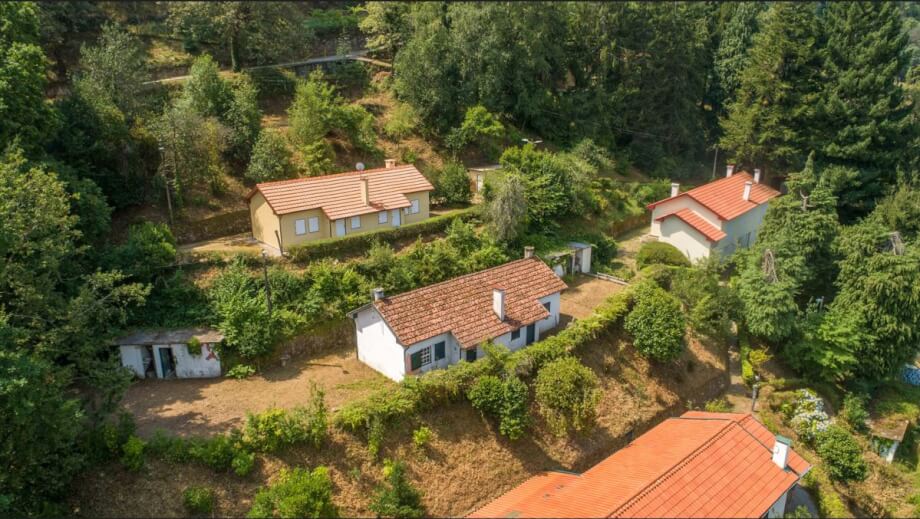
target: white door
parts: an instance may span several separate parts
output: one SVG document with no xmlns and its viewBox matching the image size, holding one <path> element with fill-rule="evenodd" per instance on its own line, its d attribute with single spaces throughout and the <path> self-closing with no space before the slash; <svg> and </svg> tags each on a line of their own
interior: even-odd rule
<svg viewBox="0 0 920 519">
<path fill-rule="evenodd" d="M 477 174 L 476 179 L 477 192 L 481 191 L 483 187 L 484 183 L 483 176 L 482 174 Z"/>
<path fill-rule="evenodd" d="M 336 236 L 341 237 L 341 236 L 345 236 L 346 232 L 346 224 L 345 219 L 338 219 L 340 220 L 336 220 Z"/>
<path fill-rule="evenodd" d="M 392 210 L 392 222 L 394 227 L 399 227 L 401 224 L 401 214 L 399 209 L 394 209 L 396 210 Z"/>
</svg>

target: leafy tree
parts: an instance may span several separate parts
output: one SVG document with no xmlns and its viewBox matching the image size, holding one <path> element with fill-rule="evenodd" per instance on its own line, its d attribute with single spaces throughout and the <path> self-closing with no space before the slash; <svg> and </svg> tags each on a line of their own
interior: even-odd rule
<svg viewBox="0 0 920 519">
<path fill-rule="evenodd" d="M 145 59 L 139 40 L 120 26 L 111 23 L 103 26 L 102 33 L 96 45 L 81 47 L 79 68 L 74 80 L 84 95 L 99 95 L 110 101 L 121 113 L 130 118 L 136 115 L 141 97 L 142 82 L 146 80 Z"/>
<path fill-rule="evenodd" d="M 683 352 L 686 324 L 679 300 L 652 282 L 646 282 L 637 288 L 635 296 L 637 302 L 624 321 L 624 328 L 633 338 L 634 345 L 640 353 L 657 361 L 672 361 Z"/>
<path fill-rule="evenodd" d="M 254 183 L 272 181 L 296 177 L 296 172 L 291 160 L 292 156 L 285 140 L 279 133 L 268 130 L 261 132 L 252 152 L 252 157 L 244 175 L 246 179 Z"/>
<path fill-rule="evenodd" d="M 27 354 L 0 349 L 0 417 L 5 425 L 3 434 L 0 438 L 0 462 L 5 468 L 0 473 L 0 511 L 3 515 L 29 516 L 39 513 L 60 514 L 64 511 L 56 506 L 56 501 L 64 496 L 71 477 L 83 467 L 84 459 L 78 442 L 83 428 L 83 415 L 78 401 L 66 396 L 68 380 L 47 362 Z M 6 326 L 0 314 L 0 337 Z"/>
<path fill-rule="evenodd" d="M 189 78 L 183 86 L 182 95 L 187 106 L 203 117 L 220 117 L 227 112 L 232 98 L 232 94 L 228 82 L 221 77 L 218 65 L 209 54 L 203 54 L 196 58 L 190 69 Z"/>
<path fill-rule="evenodd" d="M 910 106 L 905 103 L 905 95 L 901 83 L 910 57 L 907 51 L 908 37 L 904 31 L 898 7 L 894 3 L 848 2 L 828 4 L 825 17 L 827 37 L 824 86 L 818 109 L 824 131 L 819 149 L 820 159 L 854 168 L 857 174 L 840 198 L 840 212 L 847 220 L 868 214 L 874 205 L 874 201 L 882 196 L 884 187 L 895 184 L 897 166 L 903 162 L 904 150 L 910 137 Z"/>
<path fill-rule="evenodd" d="M 524 183 L 519 175 L 510 174 L 499 185 L 493 199 L 488 202 L 487 213 L 491 228 L 497 240 L 506 243 L 515 239 L 527 224 L 527 199 L 525 193 Z"/>
<path fill-rule="evenodd" d="M 486 148 L 490 155 L 496 151 L 495 141 L 503 137 L 505 132 L 505 128 L 495 115 L 490 112 L 482 104 L 468 108 L 460 126 L 450 131 L 445 142 L 456 154 L 468 145 L 474 142 Z"/>
<path fill-rule="evenodd" d="M 409 29 L 407 17 L 410 7 L 408 2 L 367 2 L 364 6 L 365 16 L 359 21 L 359 28 L 366 34 L 368 48 L 381 51 L 392 57 L 400 46 L 401 47 L 407 34 L 409 34 Z"/>
<path fill-rule="evenodd" d="M 799 166 L 813 146 L 814 122 L 814 107 L 820 95 L 819 74 L 823 67 L 820 53 L 821 37 L 814 3 L 780 3 L 771 4 L 762 21 L 762 28 L 755 36 L 747 57 L 747 66 L 740 75 L 740 84 L 736 92 L 736 100 L 728 106 L 728 115 L 722 122 L 723 135 L 720 146 L 731 151 L 733 158 L 740 163 L 758 165 L 782 171 Z"/>
<path fill-rule="evenodd" d="M 450 162 L 445 165 L 438 175 L 435 184 L 435 195 L 442 199 L 448 203 L 469 203 L 471 196 L 470 179 L 463 164 L 455 162 Z"/>
<path fill-rule="evenodd" d="M 150 282 L 162 276 L 164 268 L 175 265 L 177 256 L 177 243 L 168 226 L 149 222 L 133 225 L 129 230 L 127 241 L 112 250 L 112 263 L 120 270 L 144 282 Z"/>
<path fill-rule="evenodd" d="M 559 435 L 564 435 L 570 430 L 581 431 L 592 425 L 596 414 L 596 406 L 600 398 L 597 377 L 590 369 L 583 365 L 575 357 L 567 356 L 552 361 L 540 368 L 535 381 L 535 398 L 541 413 L 554 432 Z"/>
<path fill-rule="evenodd" d="M 418 115 L 415 110 L 411 105 L 404 103 L 398 103 L 391 112 L 390 117 L 384 125 L 384 131 L 390 138 L 398 141 L 407 137 L 415 130 L 418 125 Z"/>
<path fill-rule="evenodd" d="M 186 108 L 182 102 L 166 107 L 162 115 L 153 122 L 153 130 L 162 146 L 160 169 L 163 175 L 175 181 L 177 201 L 181 201 L 183 190 L 187 188 L 204 185 L 210 186 L 213 191 L 220 191 L 223 185 L 224 167 L 222 156 L 227 149 L 228 141 L 228 133 L 225 127 L 214 118 L 205 118 Z"/>
<path fill-rule="evenodd" d="M 320 466 L 311 471 L 299 468 L 291 470 L 283 469 L 275 482 L 257 493 L 247 517 L 254 518 L 274 517 L 289 518 L 309 517 L 313 518 L 338 517 L 338 510 L 332 500 L 332 481 L 326 467 Z"/>
<path fill-rule="evenodd" d="M 571 209 L 570 203 L 574 197 L 572 178 L 564 161 L 554 154 L 536 150 L 531 143 L 522 147 L 507 148 L 502 155 L 500 162 L 503 168 L 512 175 L 518 175 L 524 183 L 528 223 L 532 226 L 543 229 L 558 225 L 557 218 L 568 214 Z"/>
<path fill-rule="evenodd" d="M 222 121 L 230 129 L 229 144 L 229 152 L 231 156 L 241 161 L 249 160 L 254 144 L 260 134 L 262 113 L 258 106 L 258 91 L 250 76 L 246 74 L 242 74 L 231 83 L 232 95 L 228 109 L 223 115 Z"/>
<path fill-rule="evenodd" d="M 374 512 L 380 517 L 413 518 L 420 518 L 425 516 L 426 512 L 421 502 L 421 496 L 417 489 L 408 481 L 405 472 L 405 466 L 402 462 L 387 460 L 384 465 L 384 475 L 386 483 L 378 487 L 372 502 L 369 506 L 370 510 Z"/>
</svg>

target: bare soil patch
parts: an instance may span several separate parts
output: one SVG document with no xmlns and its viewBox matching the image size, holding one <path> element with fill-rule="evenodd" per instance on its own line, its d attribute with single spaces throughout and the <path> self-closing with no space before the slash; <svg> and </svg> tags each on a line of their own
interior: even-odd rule
<svg viewBox="0 0 920 519">
<path fill-rule="evenodd" d="M 573 319 L 582 319 L 590 316 L 599 305 L 614 294 L 624 290 L 626 286 L 609 281 L 584 275 L 577 275 L 574 280 L 568 283 L 568 288 L 562 292 L 560 309 L 562 325 Z"/>
</svg>

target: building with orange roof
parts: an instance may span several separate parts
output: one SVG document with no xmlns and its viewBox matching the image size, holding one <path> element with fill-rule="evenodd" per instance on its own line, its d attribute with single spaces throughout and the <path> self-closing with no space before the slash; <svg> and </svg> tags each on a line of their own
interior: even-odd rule
<svg viewBox="0 0 920 519">
<path fill-rule="evenodd" d="M 537 341 L 542 333 L 556 326 L 559 321 L 560 293 L 567 286 L 547 265 L 533 255 L 533 247 L 527 247 L 524 258 L 491 268 L 389 297 L 380 289 L 375 289 L 372 302 L 347 314 L 355 321 L 357 340 L 357 355 L 360 360 L 391 379 L 399 381 L 408 375 L 419 374 L 463 361 L 473 362 L 485 355 L 481 345 L 490 340 L 504 345 L 513 351 Z"/>
<path fill-rule="evenodd" d="M 429 218 L 429 195 L 434 186 L 412 165 L 397 165 L 395 160 L 387 159 L 384 168 L 270 182 L 257 184 L 245 197 L 249 205 L 253 237 L 280 252 L 293 245 L 321 239 L 343 236 L 418 222 Z"/>
<path fill-rule="evenodd" d="M 650 235 L 658 240 L 675 246 L 692 261 L 708 257 L 715 251 L 724 256 L 730 255 L 737 247 L 749 247 L 755 241 L 770 199 L 780 195 L 777 190 L 761 183 L 760 170 L 756 168 L 753 176 L 746 172 L 734 172 L 734 165 L 727 165 L 726 177 L 681 193 L 679 184 L 672 184 L 670 197 L 655 202 L 646 206 L 652 211 Z"/>
<path fill-rule="evenodd" d="M 473 513 L 469 517 L 523 518 L 528 517 L 737 517 L 741 518 L 783 517 L 788 493 L 812 467 L 791 449 L 791 440 L 774 435 L 749 414 L 694 412 L 667 419 L 623 448 L 582 474 L 548 471 L 531 478 Z"/>
</svg>

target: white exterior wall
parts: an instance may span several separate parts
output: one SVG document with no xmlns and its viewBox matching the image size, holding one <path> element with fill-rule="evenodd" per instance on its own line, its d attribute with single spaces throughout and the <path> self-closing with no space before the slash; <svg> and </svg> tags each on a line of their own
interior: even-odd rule
<svg viewBox="0 0 920 519">
<path fill-rule="evenodd" d="M 219 377 L 221 373 L 220 362 L 214 344 L 201 344 L 199 354 L 190 354 L 186 343 L 180 344 L 165 344 L 155 345 L 151 347 L 157 378 L 164 378 L 165 371 L 161 361 L 159 350 L 164 349 L 171 350 L 175 361 L 176 373 L 176 378 L 202 378 Z M 122 365 L 129 368 L 140 378 L 145 378 L 144 350 L 146 346 L 126 345 L 128 346 L 120 346 Z"/>
<path fill-rule="evenodd" d="M 536 340 L 538 340 L 543 331 L 547 331 L 558 325 L 559 321 L 559 313 L 561 302 L 560 291 L 540 299 L 538 300 L 542 304 L 550 303 L 550 315 L 546 318 L 537 322 L 536 332 Z M 524 331 L 527 331 L 522 329 L 522 336 Z"/>
<path fill-rule="evenodd" d="M 718 247 L 719 251 L 723 256 L 727 256 L 734 252 L 738 247 L 745 247 L 745 237 L 749 235 L 747 246 L 752 245 L 756 240 L 758 230 L 761 225 L 769 204 L 762 204 L 739 216 L 732 220 L 726 222 L 721 229 L 728 235 L 719 242 Z"/>
<path fill-rule="evenodd" d="M 679 250 L 693 262 L 709 256 L 712 245 L 707 239 L 695 229 L 677 217 L 670 217 L 660 222 L 660 230 L 659 241 L 671 244 Z"/>
<path fill-rule="evenodd" d="M 665 215 L 673 213 L 683 209 L 688 208 L 694 211 L 710 224 L 721 229 L 723 224 L 722 220 L 710 210 L 688 196 L 683 196 L 663 203 L 657 206 L 652 210 L 650 234 L 654 236 L 661 236 L 660 226 L 666 222 L 660 222 L 656 220 Z"/>
<path fill-rule="evenodd" d="M 772 505 L 767 514 L 767 518 L 783 518 L 787 499 L 788 492 L 783 494 L 777 502 Z"/>
<path fill-rule="evenodd" d="M 145 378 L 145 368 L 142 351 L 144 347 L 142 346 L 120 346 L 120 351 L 122 366 L 129 368 L 140 378 Z"/>
</svg>

